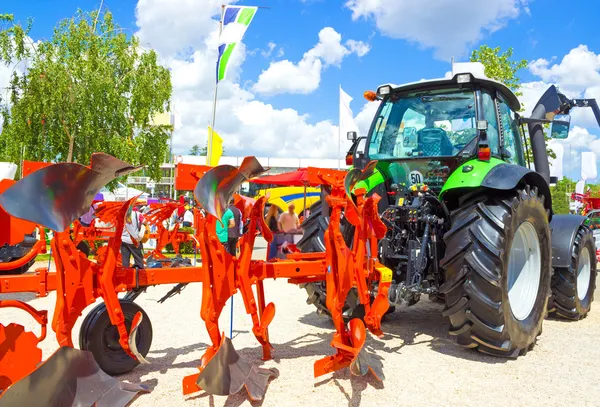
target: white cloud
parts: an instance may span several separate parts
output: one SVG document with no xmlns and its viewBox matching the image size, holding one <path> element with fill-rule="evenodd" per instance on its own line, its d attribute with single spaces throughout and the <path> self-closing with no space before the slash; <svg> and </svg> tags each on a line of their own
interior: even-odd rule
<svg viewBox="0 0 600 407">
<path fill-rule="evenodd" d="M 568 98 L 595 98 L 600 102 L 600 54 L 596 54 L 585 45 L 579 45 L 559 60 L 556 56 L 550 60 L 544 59 L 538 59 L 530 62 L 529 67 L 530 72 L 541 80 L 524 83 L 521 89 L 523 93 L 521 99 L 525 105 L 526 115 L 530 114 L 535 104 L 550 85 L 555 84 Z M 558 143 L 565 145 L 565 156 L 563 164 L 565 174 L 576 179 L 580 178 L 581 168 L 581 151 L 593 151 L 600 158 L 600 128 L 590 108 L 574 108 L 571 112 L 571 128 L 568 139 L 562 140 L 553 140 L 551 144 Z"/>
<path fill-rule="evenodd" d="M 353 53 L 357 54 L 359 57 L 365 55 L 370 50 L 370 46 L 362 41 L 348 40 L 346 45 L 342 44 L 342 36 L 331 27 L 325 27 L 319 33 L 319 41 L 313 48 L 306 52 L 301 60 L 296 64 L 288 60 L 284 60 L 271 63 L 268 69 L 262 72 L 253 88 L 255 92 L 267 95 L 273 95 L 285 93 L 307 94 L 313 92 L 319 87 L 322 71 L 330 65 L 339 66 L 345 57 Z"/>
<path fill-rule="evenodd" d="M 205 38 L 213 33 L 218 25 L 218 18 L 223 0 L 203 0 L 199 2 L 195 0 L 176 0 L 172 1 L 162 0 L 139 0 L 135 10 L 136 18 L 136 24 L 139 28 L 137 34 L 142 41 L 142 45 L 151 47 L 158 51 L 164 58 L 173 56 L 179 52 L 203 47 Z M 229 0 L 229 4 L 237 3 L 237 0 Z"/>
<path fill-rule="evenodd" d="M 528 0 L 487 0 L 483 1 L 463 0 L 444 1 L 436 0 L 424 0 L 417 2 L 410 0 L 347 0 L 346 5 L 352 12 L 353 21 L 362 18 L 374 20 L 379 30 L 384 34 L 393 38 L 398 38 L 418 43 L 426 48 L 434 48 L 436 57 L 443 59 L 448 59 L 452 56 L 459 57 L 464 55 L 468 46 L 473 44 L 482 38 L 486 33 L 493 32 L 505 26 L 509 20 L 517 18 L 523 12 L 529 13 L 527 6 Z"/>
<path fill-rule="evenodd" d="M 551 149 L 553 145 L 560 144 L 564 145 L 563 166 L 563 171 L 564 175 L 576 180 L 580 179 L 581 175 L 581 153 L 585 151 L 591 151 L 595 153 L 598 158 L 600 158 L 600 139 L 596 136 L 590 133 L 587 129 L 577 126 L 573 126 L 570 130 L 568 138 L 563 140 L 553 140 L 548 144 Z M 594 182 L 594 180 L 588 180 L 588 182 Z"/>
<path fill-rule="evenodd" d="M 215 80 L 215 64 L 217 56 L 217 44 L 218 22 L 212 18 L 219 15 L 221 1 L 198 2 L 191 0 L 139 0 L 136 11 L 139 38 L 142 44 L 150 44 L 158 51 L 162 59 L 172 70 L 173 98 L 174 111 L 181 124 L 174 132 L 174 148 L 176 153 L 187 153 L 193 144 L 206 144 L 207 128 L 211 120 Z M 272 105 L 256 100 L 254 93 L 241 87 L 239 79 L 242 65 L 247 52 L 242 42 L 233 54 L 226 80 L 219 83 L 218 103 L 215 130 L 222 136 L 227 155 L 250 155 L 288 157 L 322 157 L 333 158 L 337 155 L 338 137 L 337 127 L 329 121 L 309 122 L 309 117 L 292 109 L 276 109 Z M 342 57 L 316 55 L 331 51 L 331 42 L 319 41 L 324 44 L 315 50 L 314 60 L 321 64 L 337 62 Z M 342 148 L 344 153 L 349 146 L 344 137 Z M 264 44 L 263 49 L 276 50 L 272 45 Z M 187 49 L 185 57 L 179 52 Z"/>
<path fill-rule="evenodd" d="M 263 57 L 268 58 L 269 58 L 275 49 L 277 45 L 278 44 L 272 43 L 274 42 L 269 42 L 267 45 L 267 49 L 262 51 L 261 54 Z"/>
<path fill-rule="evenodd" d="M 552 63 L 545 59 L 539 59 L 532 61 L 529 65 L 530 72 L 542 80 L 523 84 L 523 97 L 528 113 L 532 109 L 539 98 L 550 85 L 555 84 L 568 98 L 595 98 L 600 101 L 600 54 L 596 54 L 585 45 L 579 45 L 563 57 L 560 62 Z M 590 108 L 575 108 L 572 112 L 572 120 L 574 124 L 591 129 L 593 133 L 598 133 L 598 125 Z"/>
<path fill-rule="evenodd" d="M 367 135 L 374 117 L 380 104 L 379 102 L 366 102 L 363 106 L 361 110 L 356 116 L 355 121 L 358 127 L 358 132 L 359 136 L 365 136 Z"/>
</svg>

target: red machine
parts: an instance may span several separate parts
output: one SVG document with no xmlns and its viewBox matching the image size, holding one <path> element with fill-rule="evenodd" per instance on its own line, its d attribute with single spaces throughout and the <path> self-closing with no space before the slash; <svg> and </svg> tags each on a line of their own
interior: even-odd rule
<svg viewBox="0 0 600 407">
<path fill-rule="evenodd" d="M 202 282 L 201 315 L 212 342 L 200 360 L 199 373 L 183 378 L 183 393 L 188 394 L 201 390 L 218 395 L 234 394 L 244 386 L 252 400 L 262 399 L 272 372 L 265 369 L 255 369 L 237 355 L 231 341 L 219 330 L 218 319 L 227 300 L 239 290 L 253 323 L 253 333 L 263 348 L 263 359 L 270 359 L 272 347 L 268 328 L 275 314 L 275 304 L 266 302 L 263 281 L 268 278 L 284 278 L 294 284 L 327 280 L 327 304 L 336 328 L 332 343 L 336 353 L 314 362 L 315 377 L 347 367 L 358 376 L 372 371 L 378 379 L 383 379 L 382 373 L 364 350 L 367 329 L 381 337 L 381 319 L 388 308 L 387 291 L 391 281 L 391 271 L 376 261 L 377 241 L 384 236 L 386 228 L 377 214 L 377 196 L 366 198 L 363 190 L 354 191 L 356 203 L 348 193 L 358 181 L 369 175 L 369 167 L 363 172 L 320 171 L 318 177 L 333 191 L 327 199 L 332 210 L 330 224 L 325 236 L 327 248 L 325 253 L 294 254 L 285 260 L 270 262 L 251 260 L 254 242 L 259 230 L 268 242 L 273 238 L 263 219 L 265 197 L 253 202 L 237 200 L 244 209 L 251 207 L 248 229 L 241 239 L 239 258 L 226 252 L 216 236 L 216 227 L 233 193 L 243 181 L 264 171 L 255 157 L 247 157 L 239 169 L 229 166 L 219 166 L 207 172 L 196 185 L 194 195 L 204 211 L 196 213 L 197 238 L 202 258 L 202 266 L 139 270 L 120 266 L 117 261 L 125 221 L 134 201 L 100 206 L 97 215 L 103 222 L 111 222 L 116 232 L 109 238 L 104 255 L 93 261 L 78 251 L 69 234 L 68 225 L 89 208 L 89 197 L 113 178 L 137 169 L 107 155 L 95 154 L 90 167 L 67 163 L 55 164 L 31 174 L 0 196 L 0 203 L 11 215 L 50 227 L 56 230 L 51 246 L 55 256 L 56 274 L 42 268 L 29 275 L 0 277 L 0 293 L 34 292 L 44 296 L 55 289 L 57 297 L 52 326 L 61 347 L 72 348 L 72 328 L 84 309 L 101 297 L 104 301 L 90 312 L 83 322 L 80 334 L 80 348 L 93 354 L 95 361 L 87 359 L 86 366 L 112 374 L 125 373 L 142 362 L 150 347 L 152 327 L 146 313 L 134 302 L 117 298 L 117 293 L 160 284 Z M 18 307 L 30 313 L 43 327 L 39 339 L 15 324 L 0 325 L 0 333 L 11 331 L 0 338 L 5 349 L 13 349 L 12 357 L 22 361 L 22 370 L 10 370 L 11 361 L 4 356 L 0 361 L 0 377 L 5 376 L 0 404 L 7 398 L 21 402 L 28 396 L 18 392 L 43 368 L 34 369 L 42 358 L 36 344 L 45 337 L 46 313 L 14 300 L 0 305 Z M 365 307 L 366 315 L 363 321 L 354 318 L 345 326 L 341 310 L 351 287 L 358 287 L 360 301 Z M 35 208 L 24 208 L 17 203 L 35 186 L 62 190 L 70 199 L 50 200 L 43 197 L 34 202 Z M 347 247 L 339 231 L 341 212 L 357 230 L 351 250 Z M 90 398 L 86 377 L 75 377 L 78 385 L 69 402 L 79 405 Z M 64 369 L 60 350 L 42 365 L 47 375 L 38 380 L 47 381 L 53 376 L 47 373 Z M 118 333 L 117 347 L 103 348 L 101 339 L 113 325 Z M 68 380 L 55 384 L 51 391 L 54 398 L 72 392 Z M 115 405 L 130 401 L 129 393 L 125 393 Z M 371 304 L 373 284 L 378 284 L 377 296 Z M 45 395 L 38 395 L 37 403 L 43 406 Z M 76 367 L 67 369 L 73 377 Z"/>
</svg>

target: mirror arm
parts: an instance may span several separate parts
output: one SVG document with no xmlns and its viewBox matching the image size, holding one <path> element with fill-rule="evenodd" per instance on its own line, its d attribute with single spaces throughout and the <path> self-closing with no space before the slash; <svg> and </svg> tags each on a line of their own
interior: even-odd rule
<svg viewBox="0 0 600 407">
<path fill-rule="evenodd" d="M 529 118 L 523 117 L 519 117 L 518 120 L 518 124 L 520 125 L 525 124 L 546 123 L 550 123 L 554 122 L 552 120 L 542 119 Z"/>
</svg>

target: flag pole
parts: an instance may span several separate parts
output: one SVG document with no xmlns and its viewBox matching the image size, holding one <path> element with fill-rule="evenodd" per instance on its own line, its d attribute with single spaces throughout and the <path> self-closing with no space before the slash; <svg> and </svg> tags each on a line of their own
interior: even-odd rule
<svg viewBox="0 0 600 407">
<path fill-rule="evenodd" d="M 207 165 L 210 165 L 210 162 L 212 150 L 213 134 L 215 125 L 216 117 L 216 110 L 218 90 L 218 70 L 216 73 L 216 81 L 214 95 L 212 114 L 210 131 L 209 131 L 207 143 Z M 226 6 L 221 4 L 221 9 L 219 25 L 219 35 L 218 37 L 220 41 L 223 25 L 223 18 L 224 10 Z"/>
<path fill-rule="evenodd" d="M 338 95 L 340 100 L 339 107 L 339 113 L 338 134 L 338 156 L 337 154 L 338 162 L 338 170 L 340 170 L 341 166 L 340 158 L 341 156 L 341 124 L 342 126 L 341 119 L 342 115 L 341 114 L 341 83 L 339 86 L 339 95 Z"/>
</svg>

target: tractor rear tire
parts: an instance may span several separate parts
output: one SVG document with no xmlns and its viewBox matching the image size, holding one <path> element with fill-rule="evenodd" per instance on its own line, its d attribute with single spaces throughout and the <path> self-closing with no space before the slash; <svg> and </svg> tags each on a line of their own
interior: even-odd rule
<svg viewBox="0 0 600 407">
<path fill-rule="evenodd" d="M 323 214 L 323 208 L 322 201 L 317 201 L 310 206 L 310 215 L 304 222 L 302 226 L 304 230 L 303 238 L 297 243 L 297 247 L 303 252 L 325 252 L 324 234 L 328 227 L 329 223 L 329 214 Z M 331 316 L 326 304 L 326 288 L 324 280 L 319 282 L 302 284 L 299 287 L 306 289 L 308 295 L 307 304 L 312 304 L 316 307 L 319 314 L 323 314 Z M 364 306 L 360 302 L 356 289 L 352 288 L 348 295 L 347 299 L 342 311 L 345 320 L 349 321 L 354 318 L 363 318 L 365 314 Z M 342 217 L 341 224 L 341 231 L 345 241 L 349 248 L 352 243 L 355 228 Z"/>
<path fill-rule="evenodd" d="M 571 266 L 565 268 L 556 266 L 552 280 L 552 298 L 549 307 L 556 316 L 571 320 L 578 320 L 586 317 L 591 308 L 594 297 L 594 293 L 596 285 L 597 265 L 595 241 L 591 232 L 587 226 L 582 225 L 577 232 L 571 250 Z"/>
<path fill-rule="evenodd" d="M 450 321 L 450 333 L 460 345 L 497 356 L 516 357 L 523 355 L 534 346 L 547 313 L 552 271 L 551 233 L 548 220 L 549 214 L 544 205 L 544 196 L 539 196 L 537 188 L 526 185 L 521 189 L 514 191 L 487 193 L 465 198 L 458 209 L 451 213 L 452 227 L 444 236 L 446 251 L 441 263 L 445 276 L 445 282 L 439 290 L 445 295 L 446 308 L 443 313 Z"/>
<path fill-rule="evenodd" d="M 117 328 L 112 325 L 104 301 L 92 309 L 84 320 L 80 329 L 79 344 L 81 350 L 90 351 L 101 369 L 109 375 L 118 375 L 128 373 L 140 363 L 126 354 L 120 345 Z M 119 299 L 125 319 L 125 323 L 128 333 L 131 329 L 131 322 L 138 311 L 142 312 L 142 320 L 137 332 L 136 343 L 138 351 L 145 357 L 149 351 L 153 335 L 151 323 L 147 314 L 140 306 L 133 302 L 125 299 Z"/>
</svg>

